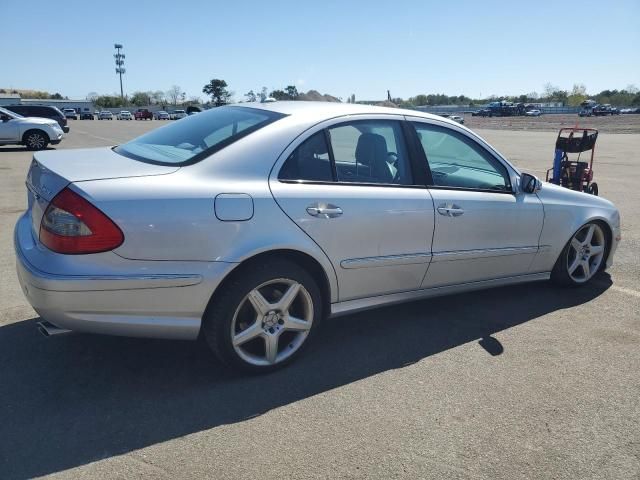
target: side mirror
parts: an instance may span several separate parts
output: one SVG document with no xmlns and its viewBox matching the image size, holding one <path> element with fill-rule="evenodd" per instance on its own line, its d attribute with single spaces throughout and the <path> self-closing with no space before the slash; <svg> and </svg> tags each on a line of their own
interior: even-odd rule
<svg viewBox="0 0 640 480">
<path fill-rule="evenodd" d="M 3 123 L 8 122 L 10 120 L 12 120 L 10 119 L 12 118 L 7 115 L 2 115 L 0 118 Z"/>
<path fill-rule="evenodd" d="M 540 190 L 542 186 L 541 181 L 536 177 L 532 175 L 527 173 L 523 173 L 520 178 L 520 185 L 523 192 L 526 193 L 532 194 Z"/>
</svg>

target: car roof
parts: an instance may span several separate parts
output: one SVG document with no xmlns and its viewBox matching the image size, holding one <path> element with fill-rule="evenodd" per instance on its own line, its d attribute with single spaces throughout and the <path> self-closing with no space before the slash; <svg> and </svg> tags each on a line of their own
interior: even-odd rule
<svg viewBox="0 0 640 480">
<path fill-rule="evenodd" d="M 443 117 L 438 116 L 415 110 L 397 108 L 335 102 L 305 101 L 277 101 L 264 103 L 256 102 L 238 103 L 229 106 L 245 107 L 266 110 L 281 113 L 287 115 L 314 115 L 321 119 L 345 115 L 378 114 L 383 114 L 406 115 L 426 118 L 443 120 Z"/>
</svg>

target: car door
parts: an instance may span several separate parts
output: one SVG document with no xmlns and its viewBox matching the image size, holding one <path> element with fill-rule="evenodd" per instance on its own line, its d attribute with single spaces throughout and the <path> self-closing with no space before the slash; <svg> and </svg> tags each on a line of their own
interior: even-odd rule
<svg viewBox="0 0 640 480">
<path fill-rule="evenodd" d="M 319 245 L 331 261 L 338 279 L 340 301 L 415 289 L 419 288 L 430 261 L 434 219 L 433 203 L 423 181 L 420 186 L 413 171 L 401 116 L 382 115 L 360 120 L 336 120 L 314 127 L 296 141 L 284 152 L 272 173 L 270 185 L 275 199 L 286 214 Z"/>
<path fill-rule="evenodd" d="M 544 215 L 542 204 L 536 195 L 519 192 L 514 186 L 515 174 L 497 155 L 463 129 L 438 122 L 434 123 L 411 121 L 424 152 L 432 178 L 429 185 L 435 208 L 435 228 L 432 247 L 433 259 L 422 285 L 426 288 L 515 276 L 527 273 L 538 250 Z"/>
</svg>

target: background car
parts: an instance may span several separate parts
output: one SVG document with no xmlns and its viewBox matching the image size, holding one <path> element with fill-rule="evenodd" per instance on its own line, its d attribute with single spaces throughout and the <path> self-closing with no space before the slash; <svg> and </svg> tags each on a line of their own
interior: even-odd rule
<svg viewBox="0 0 640 480">
<path fill-rule="evenodd" d="M 187 114 L 185 110 L 177 110 L 170 112 L 170 114 L 169 115 L 171 120 L 176 120 L 181 119 L 187 117 Z"/>
<path fill-rule="evenodd" d="M 104 111 L 100 111 L 98 115 L 98 120 L 113 120 L 113 116 L 112 112 L 107 110 L 102 110 Z"/>
<path fill-rule="evenodd" d="M 243 370 L 263 373 L 288 364 L 302 351 L 324 317 L 443 294 L 551 278 L 560 285 L 586 285 L 613 260 L 620 234 L 620 214 L 608 200 L 545 183 L 520 171 L 475 133 L 456 123 L 416 111 L 324 102 L 274 102 L 215 108 L 156 130 L 116 147 L 37 153 L 28 173 L 28 209 L 18 221 L 14 237 L 19 280 L 30 303 L 44 319 L 43 328 L 162 338 L 196 339 L 201 336 L 224 363 Z"/>
<path fill-rule="evenodd" d="M 449 119 L 460 124 L 464 124 L 464 118 L 460 116 L 456 115 L 449 115 Z"/>
<path fill-rule="evenodd" d="M 152 120 L 153 116 L 152 112 L 147 109 L 144 109 L 140 108 L 135 111 L 134 116 L 135 120 Z"/>
<path fill-rule="evenodd" d="M 87 107 L 80 112 L 79 119 L 82 120 L 94 120 L 94 113 L 90 110 Z"/>
<path fill-rule="evenodd" d="M 64 110 L 63 108 L 63 113 L 65 117 L 65 118 L 70 119 L 76 120 L 78 119 L 78 115 L 75 109 L 71 108 L 65 108 Z"/>
<path fill-rule="evenodd" d="M 117 119 L 120 120 L 132 120 L 133 118 L 131 112 L 125 110 L 118 112 Z"/>
<path fill-rule="evenodd" d="M 541 115 L 541 111 L 537 109 L 533 109 L 525 112 L 525 116 L 539 116 Z"/>
<path fill-rule="evenodd" d="M 24 117 L 12 111 L 4 109 L 0 107 L 0 145 L 23 145 L 32 150 L 41 150 L 46 148 L 48 144 L 58 144 L 62 140 L 64 133 L 59 124 L 54 120 L 38 117 Z"/>
<path fill-rule="evenodd" d="M 157 120 L 169 120 L 170 118 L 169 113 L 161 110 L 162 111 L 156 111 L 154 115 Z"/>
<path fill-rule="evenodd" d="M 69 128 L 67 120 L 63 113 L 56 107 L 51 106 L 29 105 L 20 105 L 13 105 L 5 106 L 6 109 L 25 117 L 31 117 L 48 118 L 56 121 L 62 129 L 64 133 L 69 133 Z"/>
</svg>

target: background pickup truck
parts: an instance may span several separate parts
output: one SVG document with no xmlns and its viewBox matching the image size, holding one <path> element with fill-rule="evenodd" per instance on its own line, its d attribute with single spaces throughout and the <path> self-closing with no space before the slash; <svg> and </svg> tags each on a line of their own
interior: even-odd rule
<svg viewBox="0 0 640 480">
<path fill-rule="evenodd" d="M 134 116 L 135 120 L 145 120 L 147 119 L 152 120 L 153 118 L 153 113 L 146 109 L 139 109 L 135 111 Z"/>
</svg>

